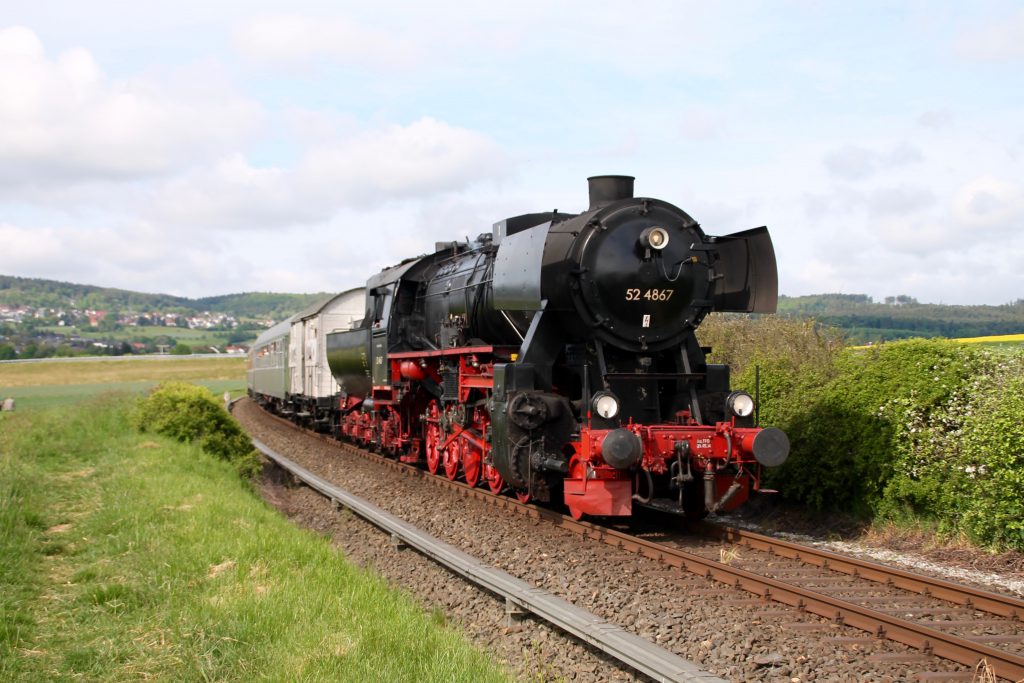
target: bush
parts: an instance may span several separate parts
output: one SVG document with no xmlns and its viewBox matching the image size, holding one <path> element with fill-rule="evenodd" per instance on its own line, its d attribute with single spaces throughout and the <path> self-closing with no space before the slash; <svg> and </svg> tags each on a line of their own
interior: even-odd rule
<svg viewBox="0 0 1024 683">
<path fill-rule="evenodd" d="M 697 334 L 701 344 L 712 349 L 708 362 L 728 364 L 734 377 L 748 376 L 753 379 L 753 369 L 756 364 L 780 362 L 802 372 L 827 373 L 844 344 L 841 330 L 819 325 L 814 320 L 787 318 L 772 315 L 755 317 L 715 313 L 708 316 L 699 328 Z"/>
<path fill-rule="evenodd" d="M 780 426 L 790 434 L 793 442 L 792 454 L 785 466 L 773 474 L 772 481 L 783 489 L 786 496 L 820 509 L 843 509 L 866 515 L 876 514 L 883 499 L 883 494 L 894 472 L 894 463 L 906 446 L 907 431 L 903 426 L 907 412 L 927 416 L 946 405 L 955 391 L 971 377 L 972 367 L 969 350 L 958 344 L 939 340 L 910 340 L 887 344 L 867 350 L 850 349 L 837 356 L 831 376 L 815 392 L 795 393 L 788 398 L 795 409 Z"/>
<path fill-rule="evenodd" d="M 887 409 L 902 418 L 901 447 L 896 453 L 894 474 L 886 489 L 880 512 L 883 516 L 896 519 L 924 517 L 935 521 L 940 531 L 968 536 L 974 542 L 996 548 L 1012 547 L 1024 551 L 1024 426 L 1019 419 L 1024 412 L 1024 354 L 1006 355 L 983 350 L 969 354 L 973 375 L 941 409 L 926 414 L 911 406 L 891 405 Z"/>
<path fill-rule="evenodd" d="M 783 428 L 791 440 L 791 455 L 785 466 L 765 471 L 765 485 L 779 488 L 787 499 L 815 510 L 843 510 L 868 518 L 927 523 L 942 532 L 963 535 L 984 546 L 1024 550 L 1024 420 L 1024 352 L 999 352 L 944 340 L 906 340 L 864 349 L 843 349 L 840 332 L 802 320 L 711 315 L 700 329 L 700 343 L 714 347 L 710 361 L 731 364 L 734 387 L 754 393 L 756 369 L 760 369 L 761 424 Z"/>
<path fill-rule="evenodd" d="M 191 355 L 193 351 L 192 347 L 187 344 L 181 342 L 177 342 L 173 347 L 170 353 L 173 355 Z"/>
<path fill-rule="evenodd" d="M 821 450 L 808 429 L 809 406 L 817 403 L 825 388 L 838 372 L 837 362 L 844 349 L 840 330 L 817 325 L 814 321 L 769 316 L 753 317 L 714 314 L 708 317 L 699 332 L 701 344 L 712 346 L 711 361 L 730 365 L 733 388 L 755 393 L 759 371 L 760 424 L 779 427 L 788 433 L 791 443 L 790 461 L 796 461 L 796 467 L 788 463 L 783 468 L 765 470 L 765 485 L 780 487 L 790 500 L 820 508 L 825 506 L 819 490 L 812 483 L 814 477 L 837 478 L 840 473 L 833 470 L 833 461 L 815 457 Z M 816 472 L 806 479 L 802 476 L 805 460 L 814 462 Z"/>
<path fill-rule="evenodd" d="M 208 389 L 183 382 L 173 381 L 160 384 L 144 399 L 137 404 L 132 416 L 133 424 L 142 432 L 149 431 L 169 436 L 180 441 L 197 443 L 206 453 L 233 463 L 242 475 L 248 477 L 254 476 L 260 470 L 260 460 L 248 438 L 237 423 Z"/>
</svg>

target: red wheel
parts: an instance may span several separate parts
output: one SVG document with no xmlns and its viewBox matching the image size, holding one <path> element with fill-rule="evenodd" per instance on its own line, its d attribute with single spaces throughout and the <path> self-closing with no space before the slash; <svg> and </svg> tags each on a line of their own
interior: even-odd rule
<svg viewBox="0 0 1024 683">
<path fill-rule="evenodd" d="M 433 475 L 438 473 L 441 460 L 441 454 L 439 449 L 441 438 L 441 430 L 438 421 L 439 413 L 436 401 L 432 401 L 429 406 L 427 413 L 427 418 L 424 441 L 428 469 Z"/>
<path fill-rule="evenodd" d="M 482 460 L 482 456 L 477 447 L 469 443 L 464 443 L 462 451 L 462 467 L 465 477 L 466 483 L 472 487 L 476 487 L 480 480 Z"/>
<path fill-rule="evenodd" d="M 464 441 L 457 439 L 446 448 L 442 454 L 442 461 L 444 468 L 445 474 L 450 480 L 454 481 L 459 473 L 461 454 L 464 449 Z"/>
<path fill-rule="evenodd" d="M 500 494 L 504 487 L 504 482 L 502 477 L 498 470 L 485 461 L 482 465 L 483 475 L 487 483 L 489 490 L 494 494 Z"/>
<path fill-rule="evenodd" d="M 530 495 L 529 491 L 520 491 L 516 490 L 515 494 L 520 503 L 527 503 L 530 499 Z"/>
<path fill-rule="evenodd" d="M 586 475 L 586 464 L 574 455 L 570 461 L 569 470 L 567 478 L 576 479 L 585 479 Z M 583 511 L 569 504 L 568 508 L 571 516 L 576 520 L 580 520 L 584 515 Z"/>
</svg>

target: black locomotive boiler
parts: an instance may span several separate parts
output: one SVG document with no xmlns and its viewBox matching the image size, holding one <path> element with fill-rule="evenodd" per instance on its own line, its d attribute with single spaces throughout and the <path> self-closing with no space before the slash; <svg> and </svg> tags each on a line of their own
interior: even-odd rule
<svg viewBox="0 0 1024 683">
<path fill-rule="evenodd" d="M 440 243 L 433 254 L 404 261 L 369 278 L 365 288 L 366 316 L 347 328 L 326 334 L 326 360 L 339 387 L 322 419 L 342 438 L 347 438 L 473 485 L 485 483 L 494 494 L 509 488 L 522 500 L 564 502 L 573 515 L 631 515 L 633 503 L 675 507 L 694 517 L 738 507 L 760 484 L 761 466 L 778 466 L 788 457 L 788 439 L 779 429 L 753 426 L 754 401 L 748 393 L 730 391 L 728 366 L 708 363 L 694 331 L 710 311 L 774 312 L 777 300 L 777 269 L 772 241 L 765 227 L 719 237 L 708 236 L 685 211 L 658 199 L 634 197 L 632 176 L 590 177 L 590 207 L 579 215 L 554 212 L 526 214 L 501 221 L 474 241 Z"/>
</svg>

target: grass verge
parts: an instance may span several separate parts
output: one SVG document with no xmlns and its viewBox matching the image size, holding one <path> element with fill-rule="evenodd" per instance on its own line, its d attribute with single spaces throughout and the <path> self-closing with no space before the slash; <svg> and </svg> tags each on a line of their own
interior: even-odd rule
<svg viewBox="0 0 1024 683">
<path fill-rule="evenodd" d="M 184 680 L 503 680 L 505 675 L 457 634 L 436 625 L 406 597 L 389 589 L 382 581 L 345 563 L 323 538 L 298 530 L 259 500 L 237 477 L 229 464 L 204 455 L 198 447 L 132 431 L 126 417 L 129 398 L 84 403 L 69 409 L 20 413 L 3 420 L 0 441 L 0 680 L 134 680 L 145 678 Z"/>
</svg>

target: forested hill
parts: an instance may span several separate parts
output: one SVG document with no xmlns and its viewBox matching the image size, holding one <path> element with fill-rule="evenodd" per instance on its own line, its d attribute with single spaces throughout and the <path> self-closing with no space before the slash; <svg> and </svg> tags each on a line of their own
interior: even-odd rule
<svg viewBox="0 0 1024 683">
<path fill-rule="evenodd" d="M 955 338 L 1024 333 L 1024 299 L 1018 299 L 1015 303 L 998 306 L 923 304 L 908 296 L 887 297 L 883 302 L 876 302 L 868 295 L 848 294 L 826 294 L 797 297 L 780 296 L 778 310 L 780 314 L 793 317 L 811 317 L 822 323 L 841 328 L 846 332 L 851 341 L 860 342 L 916 337 L 940 337 Z"/>
<path fill-rule="evenodd" d="M 233 315 L 237 317 L 280 320 L 330 295 L 326 293 L 309 294 L 243 293 L 193 299 L 163 294 L 153 294 L 41 279 L 0 275 L 0 305 L 30 307 L 34 309 L 128 311 L 143 313 L 153 312 L 189 314 L 208 311 Z"/>
<path fill-rule="evenodd" d="M 797 297 L 779 296 L 779 314 L 792 317 L 810 317 L 845 330 L 851 341 L 858 342 L 915 337 L 967 337 L 1024 333 L 1024 299 L 1018 299 L 1015 303 L 997 306 L 978 305 L 966 306 L 922 304 L 907 296 L 888 297 L 877 303 L 870 296 L 855 294 L 823 294 Z M 28 307 L 35 309 L 153 312 L 186 314 L 203 312 L 222 313 L 242 319 L 281 320 L 331 294 L 242 293 L 192 299 L 164 294 L 153 294 L 40 279 L 0 275 L 0 305 Z"/>
</svg>

